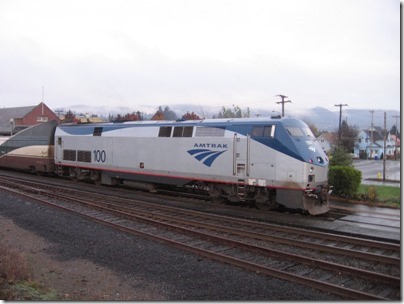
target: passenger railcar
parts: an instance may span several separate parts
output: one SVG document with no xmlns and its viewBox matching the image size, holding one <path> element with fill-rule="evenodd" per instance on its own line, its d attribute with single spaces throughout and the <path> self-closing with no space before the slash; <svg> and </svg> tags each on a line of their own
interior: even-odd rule
<svg viewBox="0 0 404 304">
<path fill-rule="evenodd" d="M 79 179 L 90 179 L 97 183 L 110 185 L 125 184 L 140 188 L 152 190 L 161 185 L 171 185 L 206 189 L 212 197 L 219 200 L 225 198 L 231 201 L 242 202 L 255 201 L 259 207 L 270 209 L 282 205 L 288 208 L 307 210 L 311 215 L 328 212 L 328 159 L 306 124 L 296 118 L 278 118 L 230 119 L 219 119 L 176 122 L 158 121 L 94 124 L 58 125 L 55 134 L 55 167 L 57 174 Z"/>
<path fill-rule="evenodd" d="M 54 173 L 54 135 L 57 124 L 56 120 L 40 124 L 27 128 L 3 141 L 0 145 L 0 167 L 10 168 L 20 170 L 27 170 L 32 172 L 49 173 Z"/>
</svg>

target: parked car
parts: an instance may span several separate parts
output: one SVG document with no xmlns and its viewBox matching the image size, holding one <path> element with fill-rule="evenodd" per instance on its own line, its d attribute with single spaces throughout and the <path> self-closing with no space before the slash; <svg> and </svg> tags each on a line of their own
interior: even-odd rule
<svg viewBox="0 0 404 304">
<path fill-rule="evenodd" d="M 350 157 L 353 159 L 359 159 L 359 156 L 358 155 L 354 153 L 350 153 Z"/>
</svg>

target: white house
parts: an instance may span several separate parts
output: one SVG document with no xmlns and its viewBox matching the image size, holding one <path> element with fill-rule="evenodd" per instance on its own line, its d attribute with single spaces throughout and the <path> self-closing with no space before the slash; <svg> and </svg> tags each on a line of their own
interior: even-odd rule
<svg viewBox="0 0 404 304">
<path fill-rule="evenodd" d="M 317 141 L 319 142 L 323 150 L 328 154 L 335 144 L 337 137 L 337 135 L 333 132 L 334 133 L 324 132 L 317 137 Z"/>
</svg>

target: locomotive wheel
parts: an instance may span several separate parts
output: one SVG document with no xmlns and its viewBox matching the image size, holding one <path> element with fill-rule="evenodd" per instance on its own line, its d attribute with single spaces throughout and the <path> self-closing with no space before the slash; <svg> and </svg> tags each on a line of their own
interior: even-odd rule
<svg viewBox="0 0 404 304">
<path fill-rule="evenodd" d="M 258 209 L 263 210 L 272 210 L 277 208 L 278 207 L 278 203 L 276 201 L 276 196 L 274 191 L 270 191 L 267 189 L 260 189 L 257 193 L 255 197 L 255 203 Z"/>
<path fill-rule="evenodd" d="M 91 179 L 96 186 L 102 185 L 101 184 L 101 173 L 99 171 L 93 170 L 91 172 Z"/>
<path fill-rule="evenodd" d="M 225 199 L 222 194 L 223 192 L 221 188 L 220 187 L 216 187 L 216 185 L 212 184 L 210 185 L 209 186 L 209 195 L 214 203 L 220 204 L 224 203 Z"/>
<path fill-rule="evenodd" d="M 78 180 L 78 169 L 76 168 L 69 168 L 69 177 L 71 181 L 78 182 L 79 178 Z"/>
</svg>

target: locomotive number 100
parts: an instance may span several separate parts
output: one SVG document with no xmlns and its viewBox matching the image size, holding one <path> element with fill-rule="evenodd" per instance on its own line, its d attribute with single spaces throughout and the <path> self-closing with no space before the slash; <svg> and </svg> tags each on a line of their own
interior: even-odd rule
<svg viewBox="0 0 404 304">
<path fill-rule="evenodd" d="M 106 160 L 106 154 L 105 150 L 95 150 L 93 151 L 94 157 L 95 162 L 105 162 Z"/>
</svg>

